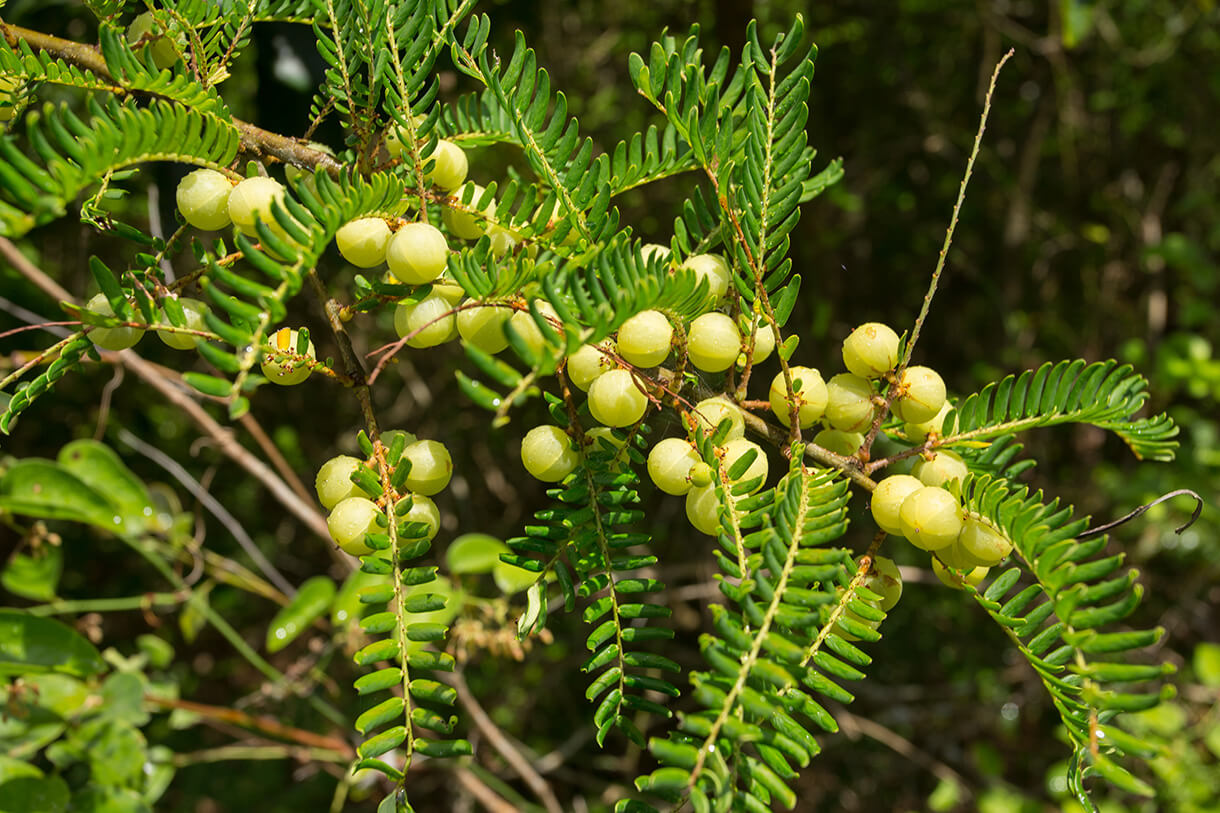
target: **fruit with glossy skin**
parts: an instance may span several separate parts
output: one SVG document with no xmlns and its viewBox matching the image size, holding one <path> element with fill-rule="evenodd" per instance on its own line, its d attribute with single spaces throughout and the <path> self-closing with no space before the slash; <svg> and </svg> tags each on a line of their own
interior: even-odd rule
<svg viewBox="0 0 1220 813">
<path fill-rule="evenodd" d="M 880 528 L 890 534 L 903 535 L 899 514 L 902 504 L 910 494 L 924 487 L 923 483 L 911 475 L 898 474 L 886 477 L 878 482 L 871 496 L 870 507 L 873 518 Z"/>
<path fill-rule="evenodd" d="M 912 469 L 912 475 L 916 477 L 927 486 L 942 486 L 953 480 L 964 480 L 968 473 L 968 469 L 962 458 L 954 452 L 946 450 L 940 450 L 935 452 L 930 460 L 921 458 L 915 463 Z"/>
<path fill-rule="evenodd" d="M 410 285 L 419 285 L 433 282 L 445 271 L 449 250 L 448 244 L 442 232 L 428 223 L 414 222 L 402 226 L 389 240 L 385 254 L 385 258 L 390 271 L 400 282 Z"/>
<path fill-rule="evenodd" d="M 909 423 L 919 423 L 933 419 L 944 406 L 946 398 L 946 390 L 944 382 L 940 375 L 930 368 L 923 366 L 914 366 L 906 369 L 903 375 L 899 398 L 893 404 L 894 413 L 902 420 Z"/>
<path fill-rule="evenodd" d="M 760 320 L 753 327 L 753 364 L 759 364 L 766 360 L 773 353 L 776 346 L 776 333 L 772 327 Z M 743 350 L 736 360 L 739 367 L 744 367 L 746 363 L 746 351 L 748 347 L 748 340 L 743 340 Z"/>
<path fill-rule="evenodd" d="M 693 465 L 690 471 L 689 476 L 690 481 L 693 488 L 702 488 L 710 485 L 713 481 L 713 470 L 706 462 L 700 461 Z"/>
<path fill-rule="evenodd" d="M 761 489 L 765 484 L 768 472 L 768 462 L 765 453 L 759 445 L 743 438 L 735 438 L 726 442 L 723 447 L 724 457 L 724 470 L 726 474 L 741 460 L 752 452 L 754 456 L 744 472 L 739 476 L 734 478 L 730 477 L 728 481 L 733 484 L 758 479 L 758 483 L 748 493 L 754 493 Z"/>
<path fill-rule="evenodd" d="M 839 622 L 846 620 L 862 626 L 870 630 L 877 630 L 882 621 L 866 618 L 859 614 L 850 606 L 845 607 L 840 619 L 831 630 L 845 640 L 854 642 L 862 640 L 861 637 L 849 631 L 845 625 Z M 865 606 L 880 609 L 877 602 L 869 601 L 857 596 L 855 600 Z"/>
<path fill-rule="evenodd" d="M 312 372 L 312 366 L 307 362 L 316 359 L 314 344 L 309 340 L 304 357 L 297 351 L 298 331 L 287 328 L 280 328 L 268 340 L 271 350 L 265 353 L 261 361 L 261 369 L 264 376 L 273 383 L 288 386 L 298 384 L 307 379 Z"/>
<path fill-rule="evenodd" d="M 953 589 L 964 590 L 961 579 L 976 588 L 987 576 L 989 568 L 980 566 L 973 569 L 959 577 L 955 572 L 947 568 L 933 557 L 932 564 L 932 569 L 937 578 L 944 584 Z"/>
<path fill-rule="evenodd" d="M 696 420 L 697 426 L 707 433 L 712 434 L 722 422 L 727 418 L 730 422 L 729 430 L 724 439 L 725 441 L 744 436 L 744 416 L 740 409 L 729 401 L 723 396 L 717 396 L 700 401 L 696 404 L 692 413 Z"/>
<path fill-rule="evenodd" d="M 267 177 L 257 176 L 243 180 L 231 189 L 228 199 L 228 213 L 232 222 L 240 231 L 248 236 L 257 237 L 255 226 L 256 216 L 277 234 L 281 234 L 282 230 L 272 213 L 272 203 L 278 201 L 282 204 L 285 194 L 285 189 L 277 180 Z"/>
<path fill-rule="evenodd" d="M 733 320 L 728 316 L 718 312 L 710 312 L 697 317 L 691 324 L 688 334 L 687 348 L 690 361 L 698 369 L 711 373 L 722 372 L 733 365 L 741 351 L 741 334 Z"/>
<path fill-rule="evenodd" d="M 834 453 L 846 457 L 850 457 L 858 451 L 864 442 L 864 434 L 857 432 L 846 432 L 834 429 L 822 429 L 814 437 L 813 442 Z"/>
<path fill-rule="evenodd" d="M 610 354 L 617 353 L 617 347 L 613 339 L 607 339 L 597 346 L 584 344 L 568 357 L 566 364 L 567 377 L 579 390 L 587 392 L 593 381 L 599 376 L 613 368 L 614 362 Z"/>
<path fill-rule="evenodd" d="M 615 452 L 625 445 L 625 439 L 620 439 L 610 427 L 598 426 L 585 431 L 586 444 L 585 453 L 594 451 L 603 452 Z"/>
<path fill-rule="evenodd" d="M 868 589 L 881 596 L 878 606 L 883 611 L 887 612 L 897 604 L 902 594 L 903 586 L 900 572 L 898 567 L 892 560 L 885 557 L 875 556 L 873 562 L 872 569 L 865 579 L 864 584 Z"/>
<path fill-rule="evenodd" d="M 947 567 L 958 570 L 969 570 L 978 566 L 982 566 L 986 564 L 972 556 L 961 547 L 960 536 L 952 544 L 935 551 L 936 558 Z"/>
<path fill-rule="evenodd" d="M 137 327 L 93 327 L 87 335 L 89 339 L 98 347 L 105 350 L 118 351 L 130 348 L 136 344 L 144 334 L 144 329 Z M 104 294 L 100 293 L 93 297 L 86 303 L 85 310 L 101 316 L 115 316 L 114 312 L 108 300 Z"/>
<path fill-rule="evenodd" d="M 825 418 L 833 428 L 847 432 L 859 432 L 867 429 L 873 418 L 874 406 L 872 399 L 874 393 L 872 385 L 866 378 L 850 373 L 841 373 L 831 378 L 827 385 L 828 392 Z"/>
<path fill-rule="evenodd" d="M 380 531 L 378 519 L 382 512 L 375 503 L 365 497 L 353 496 L 342 500 L 335 505 L 327 518 L 328 530 L 332 538 L 342 550 L 354 556 L 360 556 L 370 553 L 374 550 L 365 544 L 364 538 L 367 533 Z"/>
<path fill-rule="evenodd" d="M 440 139 L 432 153 L 424 158 L 425 168 L 432 161 L 431 169 L 425 169 L 425 180 L 447 191 L 458 188 L 465 182 L 468 170 L 468 160 L 464 150 L 448 140 Z"/>
<path fill-rule="evenodd" d="M 645 310 L 630 318 L 619 327 L 617 345 L 620 355 L 628 362 L 639 367 L 651 367 L 661 364 L 669 354 L 673 333 L 673 328 L 668 319 L 661 312 L 654 310 Z"/>
<path fill-rule="evenodd" d="M 593 381 L 588 392 L 588 401 L 590 410 L 594 418 L 604 425 L 612 427 L 624 427 L 635 423 L 643 417 L 648 403 L 647 397 L 637 386 L 631 373 L 622 369 L 616 369 L 605 373 Z"/>
<path fill-rule="evenodd" d="M 924 486 L 908 495 L 902 504 L 899 513 L 900 526 L 905 537 L 915 546 L 928 551 L 935 551 L 953 544 L 962 530 L 963 524 L 962 510 L 956 498 L 943 488 Z"/>
<path fill-rule="evenodd" d="M 457 327 L 452 305 L 443 297 L 433 293 L 416 303 L 402 302 L 395 308 L 394 319 L 395 329 L 400 338 L 410 336 L 406 343 L 411 347 L 420 348 L 432 347 L 451 340 L 457 335 Z"/>
<path fill-rule="evenodd" d="M 351 476 L 363 463 L 360 459 L 346 455 L 340 455 L 326 461 L 319 469 L 315 479 L 315 489 L 322 506 L 328 510 L 332 509 L 341 501 L 350 497 L 361 496 L 364 492 L 351 480 Z"/>
<path fill-rule="evenodd" d="M 184 323 L 181 327 L 186 329 L 203 331 L 208 329 L 204 318 L 209 309 L 204 302 L 193 298 L 179 297 L 179 303 L 183 311 Z M 163 343 L 172 348 L 181 350 L 194 348 L 201 337 L 195 335 L 157 329 L 156 334 Z M 162 324 L 173 326 L 167 316 L 163 317 Z"/>
<path fill-rule="evenodd" d="M 714 254 L 700 254 L 688 257 L 681 267 L 693 271 L 697 281 L 706 280 L 714 303 L 718 303 L 726 296 L 731 280 L 731 272 L 727 263 L 721 256 Z"/>
<path fill-rule="evenodd" d="M 410 495 L 411 507 L 405 513 L 397 515 L 397 522 L 418 522 L 426 526 L 422 536 L 412 538 L 424 538 L 430 541 L 435 538 L 440 528 L 440 515 L 439 510 L 434 501 L 426 496 L 417 493 Z"/>
<path fill-rule="evenodd" d="M 549 483 L 560 482 L 572 472 L 578 464 L 580 456 L 570 436 L 558 426 L 550 425 L 541 425 L 533 428 L 527 432 L 522 442 L 520 452 L 522 461 L 527 471 L 538 480 Z"/>
<path fill-rule="evenodd" d="M 190 225 L 203 230 L 213 231 L 227 227 L 231 222 L 229 211 L 229 197 L 235 186 L 223 173 L 207 168 L 200 168 L 186 175 L 179 183 L 176 190 L 176 200 L 177 206 L 185 221 Z"/>
<path fill-rule="evenodd" d="M 664 263 L 669 261 L 672 255 L 672 252 L 669 246 L 656 243 L 648 243 L 640 247 L 641 254 L 645 260 L 651 262 L 654 258 Z"/>
<path fill-rule="evenodd" d="M 975 560 L 978 564 L 989 566 L 997 564 L 1010 554 L 1013 546 L 1010 540 L 988 520 L 972 514 L 966 517 L 958 542 L 963 551 Z"/>
<path fill-rule="evenodd" d="M 451 233 L 460 238 L 468 240 L 476 240 L 484 234 L 485 226 L 477 214 L 465 209 L 476 209 L 485 191 L 481 185 L 469 183 L 453 193 L 462 208 L 461 210 L 446 205 L 442 211 L 442 219 Z M 493 198 L 482 210 L 484 216 L 493 216 L 496 204 Z"/>
<path fill-rule="evenodd" d="M 371 268 L 379 265 L 386 260 L 387 246 L 391 238 L 391 232 L 385 220 L 378 217 L 367 217 L 352 220 L 338 229 L 335 239 L 336 245 L 341 255 L 351 264 L 360 268 Z"/>
<path fill-rule="evenodd" d="M 503 328 L 513 313 L 510 308 L 487 305 L 480 305 L 473 307 L 467 307 L 459 311 L 456 316 L 458 333 L 468 343 L 488 354 L 495 354 L 504 350 L 508 345 L 508 340 Z"/>
<path fill-rule="evenodd" d="M 509 324 L 512 329 L 524 342 L 529 349 L 535 354 L 540 354 L 544 349 L 546 342 L 543 334 L 531 311 L 527 309 L 513 312 L 509 320 Z M 537 308 L 541 316 L 548 321 L 555 332 L 562 332 L 556 325 L 559 321 L 558 315 L 549 302 L 541 300 L 537 302 Z"/>
<path fill-rule="evenodd" d="M 647 458 L 647 467 L 650 477 L 656 486 L 665 493 L 677 496 L 685 495 L 692 487 L 690 476 L 692 468 L 701 461 L 696 451 L 685 438 L 671 437 L 662 440 L 653 446 Z"/>
<path fill-rule="evenodd" d="M 823 415 L 827 407 L 829 394 L 827 385 L 823 380 L 818 370 L 802 366 L 792 366 L 789 370 L 798 404 L 798 422 L 801 428 L 809 428 Z M 792 400 L 791 402 L 782 369 L 772 380 L 769 391 L 769 401 L 771 410 L 785 427 L 790 427 Z"/>
<path fill-rule="evenodd" d="M 693 488 L 685 495 L 685 510 L 688 519 L 695 528 L 703 533 L 714 536 L 720 533 L 719 510 L 719 500 L 716 495 L 716 490 L 714 486 L 709 486 Z"/>
<path fill-rule="evenodd" d="M 953 406 L 947 400 L 935 417 L 921 423 L 904 423 L 903 431 L 908 439 L 918 442 L 923 442 L 931 433 L 942 434 L 944 422 L 949 412 L 953 410 Z"/>
<path fill-rule="evenodd" d="M 156 20 L 152 12 L 147 11 L 134 18 L 127 31 L 127 41 L 135 47 L 146 36 L 152 55 L 154 65 L 161 71 L 174 65 L 178 59 L 178 52 L 175 46 L 174 38 L 178 40 L 178 46 L 185 46 L 185 40 L 180 34 L 172 39 L 164 33 L 164 21 Z"/>
<path fill-rule="evenodd" d="M 899 337 L 890 327 L 880 323 L 871 322 L 860 325 L 844 340 L 842 347 L 842 356 L 846 367 L 852 374 L 868 379 L 878 378 L 896 367 L 898 361 Z"/>
<path fill-rule="evenodd" d="M 402 460 L 410 462 L 410 469 L 407 476 L 406 485 L 409 490 L 425 496 L 431 496 L 437 494 L 447 486 L 452 476 L 453 466 L 451 457 L 446 447 L 440 442 L 433 440 L 419 440 L 405 447 Z"/>
</svg>

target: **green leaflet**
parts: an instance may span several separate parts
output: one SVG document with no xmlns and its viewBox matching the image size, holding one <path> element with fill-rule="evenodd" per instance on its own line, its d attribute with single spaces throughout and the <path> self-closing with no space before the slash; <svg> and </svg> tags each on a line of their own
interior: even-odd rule
<svg viewBox="0 0 1220 813">
<path fill-rule="evenodd" d="M 73 629 L 53 619 L 32 616 L 18 610 L 0 608 L 0 674 L 17 675 L 44 672 L 55 672 L 82 677 L 93 677 L 107 668 L 96 648 Z"/>
<path fill-rule="evenodd" d="M 266 636 L 266 649 L 273 653 L 282 649 L 294 640 L 309 627 L 312 622 L 327 612 L 336 594 L 335 583 L 325 576 L 316 576 L 302 584 L 296 596 L 276 614 L 268 628 Z"/>
</svg>

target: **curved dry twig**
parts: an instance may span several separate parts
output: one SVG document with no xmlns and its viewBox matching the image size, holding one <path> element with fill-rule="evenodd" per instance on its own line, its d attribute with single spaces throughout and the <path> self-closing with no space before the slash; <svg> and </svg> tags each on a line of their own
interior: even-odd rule
<svg viewBox="0 0 1220 813">
<path fill-rule="evenodd" d="M 1201 514 L 1205 503 L 1202 497 L 1193 490 L 1184 488 L 1174 490 L 1138 507 L 1122 517 L 1113 521 L 1087 530 L 1079 534 L 1076 538 L 1081 539 L 1098 535 L 1134 519 L 1156 505 L 1178 496 L 1187 495 L 1193 497 L 1196 501 L 1196 505 L 1191 517 L 1173 532 L 1180 534 L 1196 522 Z"/>
</svg>

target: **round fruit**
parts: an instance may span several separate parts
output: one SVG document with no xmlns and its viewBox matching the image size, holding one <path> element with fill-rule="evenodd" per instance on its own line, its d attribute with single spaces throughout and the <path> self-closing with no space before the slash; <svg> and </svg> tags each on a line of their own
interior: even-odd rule
<svg viewBox="0 0 1220 813">
<path fill-rule="evenodd" d="M 897 604 L 902 594 L 903 586 L 900 572 L 898 567 L 892 560 L 885 557 L 876 556 L 873 561 L 872 570 L 865 579 L 864 584 L 868 589 L 882 597 L 878 605 L 881 610 L 887 612 Z"/>
<path fill-rule="evenodd" d="M 146 38 L 151 50 L 154 65 L 161 71 L 175 64 L 178 58 L 178 52 L 172 39 L 164 35 L 162 25 L 159 25 L 152 12 L 144 12 L 132 20 L 127 32 L 127 42 L 136 47 L 142 38 Z M 184 45 L 183 37 L 178 35 L 179 45 Z"/>
<path fill-rule="evenodd" d="M 960 590 L 964 589 L 963 580 L 975 588 L 986 578 L 989 568 L 985 567 L 977 567 L 960 576 L 953 571 L 948 569 L 933 557 L 932 564 L 932 569 L 937 578 L 948 587 Z"/>
<path fill-rule="evenodd" d="M 720 301 L 727 293 L 731 278 L 731 272 L 727 263 L 721 256 L 713 254 L 698 254 L 690 257 L 682 264 L 681 268 L 693 271 L 697 281 L 706 280 L 714 303 Z"/>
<path fill-rule="evenodd" d="M 325 462 L 318 471 L 315 481 L 315 489 L 322 507 L 331 510 L 341 501 L 348 498 L 362 495 L 363 491 L 351 480 L 351 475 L 363 464 L 361 460 L 347 455 L 339 455 Z"/>
<path fill-rule="evenodd" d="M 282 385 L 293 385 L 301 383 L 309 377 L 313 367 L 306 361 L 315 359 L 315 349 L 313 343 L 309 341 L 304 357 L 297 352 L 298 331 L 287 328 L 281 328 L 270 337 L 269 342 L 271 350 L 265 353 L 261 362 L 262 373 L 271 382 Z"/>
<path fill-rule="evenodd" d="M 398 515 L 398 522 L 416 522 L 425 524 L 427 527 L 422 537 L 430 541 L 435 538 L 440 528 L 440 513 L 434 501 L 428 497 L 421 494 L 411 494 L 411 507 L 406 513 Z"/>
<path fill-rule="evenodd" d="M 957 538 L 963 528 L 962 511 L 956 498 L 945 489 L 926 486 L 910 493 L 903 502 L 899 512 L 900 527 L 904 536 L 915 546 L 928 551 L 936 551 L 951 545 Z"/>
<path fill-rule="evenodd" d="M 460 192 L 453 193 L 458 201 L 469 201 L 469 203 L 459 203 L 463 207 L 461 210 L 447 206 L 442 210 L 442 218 L 449 231 L 459 238 L 470 240 L 476 240 L 484 234 L 484 226 L 479 215 L 465 209 L 475 209 L 484 194 L 484 188 L 478 184 L 467 183 Z M 484 216 L 491 216 L 495 210 L 494 198 L 481 210 Z"/>
<path fill-rule="evenodd" d="M 943 565 L 956 570 L 969 570 L 977 566 L 985 564 L 969 554 L 961 547 L 960 537 L 950 545 L 935 551 L 935 556 Z"/>
<path fill-rule="evenodd" d="M 410 285 L 419 285 L 433 282 L 445 271 L 449 249 L 446 239 L 439 229 L 427 223 L 417 222 L 404 225 L 390 238 L 385 251 L 385 258 L 390 271 L 400 282 Z"/>
<path fill-rule="evenodd" d="M 902 378 L 901 396 L 893 405 L 894 412 L 902 420 L 909 423 L 919 423 L 933 419 L 941 411 L 946 399 L 946 388 L 941 376 L 932 369 L 922 366 L 914 366 L 906 369 Z"/>
<path fill-rule="evenodd" d="M 640 250 L 644 260 L 650 262 L 655 258 L 663 263 L 668 262 L 672 254 L 672 252 L 669 246 L 653 243 L 642 245 Z"/>
<path fill-rule="evenodd" d="M 456 316 L 458 332 L 465 341 L 486 353 L 493 354 L 499 353 L 508 346 L 508 340 L 503 327 L 513 313 L 509 308 L 486 305 L 480 305 L 459 310 Z"/>
<path fill-rule="evenodd" d="M 727 441 L 724 445 L 724 470 L 726 474 L 739 461 L 752 452 L 754 456 L 744 472 L 736 478 L 729 478 L 729 482 L 734 484 L 758 479 L 758 484 L 751 489 L 749 493 L 754 493 L 761 489 L 765 484 L 768 471 L 768 463 L 766 455 L 759 445 L 743 438 L 737 438 Z"/>
<path fill-rule="evenodd" d="M 964 552 L 975 559 L 980 564 L 988 566 L 997 564 L 1012 552 L 1012 543 L 988 521 L 970 514 L 965 520 L 958 542 Z"/>
<path fill-rule="evenodd" d="M 459 304 L 465 296 L 464 290 L 449 277 L 443 276 L 433 282 L 430 293 L 432 295 L 441 297 L 451 305 L 455 306 Z"/>
<path fill-rule="evenodd" d="M 208 305 L 196 299 L 181 297 L 179 303 L 183 311 L 184 323 L 181 327 L 186 329 L 202 331 L 208 329 L 204 318 L 208 310 Z M 194 335 L 157 329 L 156 334 L 163 343 L 172 348 L 180 350 L 194 348 L 200 337 Z M 163 324 L 171 325 L 167 317 L 164 317 Z"/>
<path fill-rule="evenodd" d="M 452 476 L 453 466 L 451 457 L 446 447 L 439 442 L 432 440 L 419 440 L 405 447 L 403 459 L 410 462 L 410 469 L 407 476 L 406 486 L 410 491 L 427 496 L 435 495 L 447 486 Z"/>
<path fill-rule="evenodd" d="M 144 329 L 137 327 L 93 327 L 88 334 L 88 338 L 101 349 L 115 351 L 123 350 L 134 346 L 144 334 Z M 90 299 L 86 304 L 85 309 L 92 313 L 103 316 L 115 316 L 114 312 L 108 300 L 104 294 L 100 293 Z"/>
<path fill-rule="evenodd" d="M 840 617 L 840 621 L 847 619 L 868 629 L 875 630 L 879 628 L 881 621 L 864 618 L 849 607 L 845 607 L 844 611 Z M 851 632 L 837 621 L 832 630 L 843 639 L 849 641 L 861 641 L 861 637 Z M 877 608 L 879 604 L 860 598 L 855 599 L 866 605 Z"/>
<path fill-rule="evenodd" d="M 429 161 L 434 161 L 433 167 L 425 171 L 425 179 L 446 191 L 458 188 L 465 181 L 468 170 L 468 161 L 465 152 L 452 142 L 445 140 L 439 140 L 434 151 L 423 160 L 426 167 Z"/>
<path fill-rule="evenodd" d="M 701 461 L 697 453 L 690 443 L 684 438 L 670 437 L 662 440 L 652 447 L 647 459 L 647 467 L 650 477 L 659 489 L 666 493 L 677 496 L 685 495 L 691 488 L 690 474 L 693 467 Z"/>
<path fill-rule="evenodd" d="M 212 169 L 200 168 L 186 175 L 179 183 L 176 190 L 176 202 L 179 210 L 188 224 L 200 229 L 212 231 L 227 227 L 231 222 L 229 211 L 229 198 L 234 186 L 226 176 Z"/>
<path fill-rule="evenodd" d="M 947 400 L 935 417 L 922 423 L 904 423 L 904 432 L 909 440 L 920 442 L 926 439 L 928 435 L 934 432 L 939 436 L 942 432 L 946 417 L 954 408 Z"/>
<path fill-rule="evenodd" d="M 256 216 L 278 234 L 279 226 L 272 213 L 272 203 L 276 201 L 282 204 L 285 193 L 284 187 L 277 181 L 269 177 L 257 176 L 242 181 L 232 188 L 228 198 L 228 214 L 232 222 L 240 231 L 248 236 L 257 237 L 255 226 Z"/>
<path fill-rule="evenodd" d="M 374 502 L 364 497 L 355 496 L 346 498 L 336 504 L 327 519 L 328 530 L 333 540 L 346 552 L 354 556 L 361 556 L 374 551 L 365 544 L 364 538 L 367 533 L 379 531 L 378 521 L 381 511 Z"/>
<path fill-rule="evenodd" d="M 730 402 L 723 396 L 717 396 L 700 401 L 696 404 L 693 411 L 697 424 L 704 432 L 713 433 L 726 418 L 730 420 L 730 427 L 724 441 L 744 437 L 744 416 L 739 408 Z"/>
<path fill-rule="evenodd" d="M 719 513 L 719 500 L 717 496 L 715 486 L 709 486 L 694 488 L 687 492 L 685 499 L 685 509 L 688 519 L 695 528 L 703 533 L 714 536 L 719 534 L 720 530 Z"/>
<path fill-rule="evenodd" d="M 586 430 L 585 435 L 587 442 L 586 452 L 594 451 L 607 452 L 615 452 L 623 447 L 626 441 L 616 435 L 613 429 L 603 426 L 599 426 Z"/>
<path fill-rule="evenodd" d="M 509 324 L 514 332 L 521 338 L 529 349 L 536 355 L 542 352 L 546 344 L 546 340 L 531 311 L 527 310 L 514 311 L 509 320 Z M 559 328 L 553 324 L 559 320 L 558 314 L 550 303 L 543 300 L 538 302 L 538 312 L 546 319 L 552 323 L 551 327 L 558 332 Z"/>
<path fill-rule="evenodd" d="M 558 426 L 550 425 L 541 425 L 533 428 L 526 434 L 522 442 L 520 452 L 522 461 L 527 471 L 538 480 L 552 483 L 561 481 L 571 473 L 578 464 L 580 456 L 570 436 Z"/>
<path fill-rule="evenodd" d="M 845 432 L 833 429 L 822 429 L 814 437 L 813 442 L 834 453 L 846 457 L 850 457 L 856 453 L 863 444 L 864 434 L 855 432 Z"/>
<path fill-rule="evenodd" d="M 912 474 L 920 480 L 924 485 L 933 486 L 943 486 L 948 482 L 954 480 L 964 480 L 968 472 L 968 468 L 960 456 L 950 451 L 943 450 L 933 453 L 932 460 L 920 459 L 912 467 Z"/>
<path fill-rule="evenodd" d="M 387 245 L 391 238 L 391 232 L 385 220 L 377 217 L 367 217 L 353 220 L 338 229 L 335 239 L 340 254 L 351 264 L 360 268 L 371 268 L 379 265 L 386 260 Z"/>
<path fill-rule="evenodd" d="M 594 418 L 604 425 L 612 427 L 621 427 L 633 424 L 640 420 L 644 415 L 648 402 L 646 395 L 637 387 L 632 374 L 626 370 L 616 369 L 605 373 L 593 381 L 588 392 L 589 408 Z"/>
<path fill-rule="evenodd" d="M 788 368 L 799 405 L 798 421 L 801 428 L 809 428 L 825 413 L 829 398 L 828 388 L 818 370 L 801 366 L 796 366 Z M 769 399 L 772 411 L 785 427 L 790 427 L 791 405 L 783 372 L 782 371 L 773 378 L 769 391 Z"/>
<path fill-rule="evenodd" d="M 910 494 L 924 487 L 923 483 L 913 476 L 900 474 L 887 477 L 878 482 L 871 496 L 871 510 L 873 518 L 880 528 L 890 534 L 903 535 L 899 514 L 902 504 Z"/>
<path fill-rule="evenodd" d="M 655 310 L 645 310 L 630 318 L 619 327 L 617 345 L 620 355 L 628 362 L 639 367 L 653 367 L 662 363 L 669 354 L 673 333 L 673 327 L 663 313 Z"/>
<path fill-rule="evenodd" d="M 410 336 L 406 343 L 411 347 L 420 348 L 432 347 L 451 340 L 456 336 L 457 328 L 452 305 L 444 298 L 434 293 L 415 304 L 404 302 L 395 307 L 394 322 L 395 329 L 400 338 Z"/>
<path fill-rule="evenodd" d="M 520 234 L 497 224 L 490 224 L 486 232 L 489 239 L 491 252 L 495 257 L 500 258 L 515 250 L 520 242 Z"/>
<path fill-rule="evenodd" d="M 855 374 L 843 373 L 835 376 L 827 383 L 828 397 L 825 413 L 825 417 L 832 427 L 847 432 L 858 432 L 867 428 L 873 419 L 874 406 L 872 400 L 874 392 L 871 383 L 866 379 Z"/>
<path fill-rule="evenodd" d="M 687 347 L 690 360 L 695 367 L 706 372 L 722 372 L 733 365 L 741 350 L 741 335 L 734 321 L 727 315 L 717 312 L 710 312 L 697 317 L 692 323 L 689 330 Z"/>
<path fill-rule="evenodd" d="M 568 357 L 566 367 L 568 378 L 579 390 L 587 392 L 591 384 L 597 377 L 613 368 L 614 362 L 609 353 L 617 353 L 617 348 L 613 339 L 607 339 L 599 345 L 583 345 Z"/>
<path fill-rule="evenodd" d="M 690 468 L 689 479 L 693 488 L 702 488 L 710 485 L 713 481 L 713 470 L 707 463 L 700 461 Z"/>
<path fill-rule="evenodd" d="M 899 337 L 889 326 L 880 323 L 870 322 L 859 326 L 843 341 L 842 354 L 845 365 L 852 374 L 868 379 L 878 378 L 896 367 L 898 361 Z"/>
<path fill-rule="evenodd" d="M 766 360 L 774 351 L 776 344 L 776 334 L 773 327 L 760 321 L 753 324 L 753 364 L 759 364 Z M 743 352 L 737 357 L 737 365 L 744 367 L 746 362 L 745 350 L 749 342 L 743 341 Z"/>
</svg>

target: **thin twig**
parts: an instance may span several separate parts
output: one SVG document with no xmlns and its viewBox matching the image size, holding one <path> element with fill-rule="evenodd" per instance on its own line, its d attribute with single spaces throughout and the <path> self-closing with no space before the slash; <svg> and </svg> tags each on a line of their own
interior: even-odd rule
<svg viewBox="0 0 1220 813">
<path fill-rule="evenodd" d="M 210 719 L 222 721 L 245 728 L 256 730 L 273 737 L 313 748 L 318 748 L 339 753 L 349 760 L 355 757 L 354 749 L 344 740 L 285 725 L 269 715 L 255 716 L 236 709 L 209 705 L 186 700 L 165 698 L 153 695 L 145 695 L 145 703 L 165 708 L 186 711 Z"/>
<path fill-rule="evenodd" d="M 518 813 L 516 808 L 497 794 L 472 772 L 463 766 L 455 771 L 455 775 L 464 788 L 469 792 L 492 813 Z"/>
</svg>

